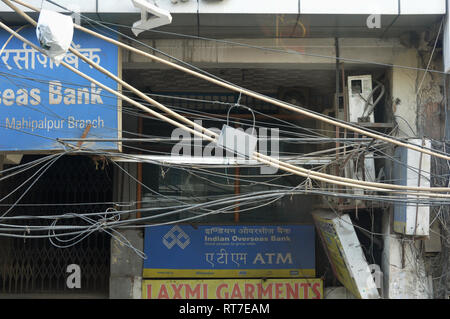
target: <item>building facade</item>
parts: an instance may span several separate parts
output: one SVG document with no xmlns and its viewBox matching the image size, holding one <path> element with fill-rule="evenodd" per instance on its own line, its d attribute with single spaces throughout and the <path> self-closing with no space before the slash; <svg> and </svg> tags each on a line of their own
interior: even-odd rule
<svg viewBox="0 0 450 319">
<path fill-rule="evenodd" d="M 2 107 L 19 107 L 20 88 L 32 94 L 29 81 L 45 81 L 39 104 L 28 105 L 64 117 L 67 131 L 50 129 L 48 123 L 34 129 L 26 108 L 12 127 L 10 114 L 3 111 L 1 138 L 11 142 L 0 144 L 0 157 L 5 177 L 16 169 L 22 172 L 0 182 L 1 212 L 10 216 L 64 215 L 73 219 L 15 219 L 4 221 L 27 228 L 63 225 L 87 230 L 72 236 L 44 236 L 36 238 L 1 236 L 0 297 L 26 296 L 124 298 L 197 298 L 448 298 L 448 202 L 426 201 L 415 195 L 399 194 L 390 199 L 381 191 L 340 186 L 265 165 L 254 160 L 221 154 L 212 144 L 174 126 L 88 82 L 80 84 L 69 74 L 59 75 L 56 67 L 42 71 L 13 58 L 17 48 L 6 45 L 2 54 Z M 447 0 L 414 1 L 410 0 L 357 1 L 183 0 L 152 0 L 144 10 L 138 1 L 84 0 L 74 5 L 69 1 L 25 1 L 39 8 L 64 12 L 66 7 L 82 25 L 135 48 L 187 68 L 190 73 L 130 50 L 104 47 L 91 34 L 75 39 L 79 50 L 92 58 L 98 48 L 108 53 L 96 61 L 147 96 L 220 135 L 223 125 L 241 129 L 258 138 L 257 151 L 295 165 L 359 181 L 388 183 L 414 187 L 447 187 L 448 166 L 445 160 L 400 147 L 289 110 L 270 102 L 275 99 L 382 135 L 447 154 L 447 112 L 446 41 L 448 35 Z M 64 143 L 21 146 L 22 135 L 11 137 L 11 129 L 33 133 L 54 131 L 52 138 Z M 47 157 L 66 151 L 81 141 L 85 152 L 65 155 L 36 173 L 31 167 Z M 0 6 L 1 20 L 16 30 L 26 22 L 3 2 Z M 72 108 L 81 104 L 91 111 L 90 122 L 70 120 Z M 112 81 L 106 85 L 147 106 L 149 101 Z M 82 281 L 69 287 L 75 273 L 66 267 L 78 264 Z M 15 88 L 15 104 L 4 93 L 12 82 Z M 100 81 L 111 81 L 94 73 L 87 64 L 84 71 Z M 238 88 L 245 88 L 269 98 L 239 92 Z M 39 15 L 28 8 L 20 7 L 36 21 Z M 230 89 L 196 75 L 233 85 Z M 68 108 L 59 113 L 58 103 Z M 10 34 L 1 35 L 5 44 Z"/>
</svg>

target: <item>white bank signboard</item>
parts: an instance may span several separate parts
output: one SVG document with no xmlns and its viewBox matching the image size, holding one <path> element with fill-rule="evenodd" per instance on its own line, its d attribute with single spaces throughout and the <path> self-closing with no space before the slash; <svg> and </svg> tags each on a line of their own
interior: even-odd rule
<svg viewBox="0 0 450 319">
<path fill-rule="evenodd" d="M 104 139 L 119 139 L 121 134 L 120 102 L 117 97 L 69 70 L 61 65 L 57 65 L 49 58 L 33 49 L 16 38 L 12 38 L 0 54 L 0 151 L 38 151 L 61 150 L 66 147 L 57 139 L 80 139 L 86 131 L 89 138 Z M 84 33 L 75 31 L 72 44 L 80 53 L 114 74 L 120 76 L 119 49 L 114 45 Z M 69 52 L 63 61 L 113 89 L 118 89 L 117 83 L 77 57 Z M 92 149 L 117 150 L 120 146 L 115 142 L 84 143 L 83 146 Z M 35 29 L 30 27 L 20 31 L 21 35 L 38 45 Z M 3 30 L 0 34 L 0 43 L 5 44 L 11 35 Z"/>
</svg>

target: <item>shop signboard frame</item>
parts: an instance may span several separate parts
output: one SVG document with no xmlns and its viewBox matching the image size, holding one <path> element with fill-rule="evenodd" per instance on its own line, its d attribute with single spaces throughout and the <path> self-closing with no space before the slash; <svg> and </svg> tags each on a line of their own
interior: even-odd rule
<svg viewBox="0 0 450 319">
<path fill-rule="evenodd" d="M 144 250 L 147 258 L 144 262 L 143 278 L 256 278 L 310 278 L 315 277 L 315 232 L 314 225 L 199 225 L 178 224 L 174 225 L 150 226 L 145 229 Z"/>
<path fill-rule="evenodd" d="M 290 278 L 288 279 L 222 279 L 172 280 L 143 280 L 142 285 L 142 299 L 244 299 L 248 300 L 253 299 L 323 299 L 323 281 L 319 278 Z"/>
<path fill-rule="evenodd" d="M 69 139 L 92 138 L 97 142 L 84 142 L 83 147 L 88 149 L 121 151 L 122 124 L 121 99 L 76 74 L 14 37 L 2 30 L 0 34 L 0 43 L 7 43 L 0 55 L 0 69 L 2 73 L 0 77 L 0 152 L 35 153 L 47 153 L 69 149 L 67 143 L 77 146 L 77 143 Z M 122 74 L 122 60 L 120 47 L 75 29 L 71 46 L 88 58 L 120 78 Z M 115 90 L 121 91 L 121 85 L 71 53 L 67 52 L 63 61 L 94 79 Z M 24 37 L 39 46 L 35 28 L 29 27 L 17 31 Z M 108 36 L 117 40 L 117 35 L 109 31 Z M 99 141 L 106 138 L 109 141 Z"/>
</svg>

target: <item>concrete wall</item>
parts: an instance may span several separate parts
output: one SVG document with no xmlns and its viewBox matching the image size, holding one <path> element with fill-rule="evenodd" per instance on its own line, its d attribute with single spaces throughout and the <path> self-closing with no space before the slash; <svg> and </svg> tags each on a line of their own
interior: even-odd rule
<svg viewBox="0 0 450 319">
<path fill-rule="evenodd" d="M 432 288 L 425 269 L 423 256 L 418 252 L 421 244 L 420 240 L 413 241 L 412 237 L 404 237 L 393 232 L 393 209 L 387 209 L 383 214 L 382 228 L 384 235 L 384 246 L 382 258 L 382 270 L 384 274 L 384 298 L 395 299 L 421 299 L 432 298 Z M 418 136 L 421 126 L 419 120 L 420 108 L 417 90 L 423 75 L 420 71 L 401 68 L 392 68 L 389 75 L 392 109 L 395 120 L 398 125 L 398 137 L 409 137 Z M 418 49 L 405 47 L 393 57 L 393 64 L 414 67 L 422 67 Z M 388 165 L 387 171 L 393 170 Z"/>
<path fill-rule="evenodd" d="M 423 258 L 419 253 L 421 241 L 413 242 L 411 238 L 403 239 L 392 231 L 392 210 L 385 213 L 383 217 L 384 237 L 384 247 L 382 259 L 382 267 L 384 282 L 383 281 L 384 293 L 384 298 L 391 299 L 428 299 L 433 298 L 433 291 L 431 281 L 426 272 Z"/>
<path fill-rule="evenodd" d="M 300 53 L 319 54 L 335 57 L 334 39 L 231 39 L 230 41 L 268 48 L 269 50 L 264 50 L 232 44 L 211 41 L 197 40 L 174 40 L 142 40 L 147 44 L 170 55 L 189 63 L 194 63 L 197 65 L 214 65 L 222 67 L 227 67 L 227 65 L 244 65 L 248 68 L 253 67 L 266 67 L 276 65 L 306 65 L 306 67 L 312 68 L 316 65 L 328 64 L 334 62 L 329 59 L 317 58 L 300 54 L 288 54 L 271 51 L 270 49 L 292 50 Z M 151 62 L 146 58 L 134 53 L 124 53 L 124 69 L 135 68 L 162 68 L 163 66 L 157 62 Z M 150 49 L 140 46 L 136 47 L 150 53 Z M 164 57 L 163 55 L 155 54 L 160 57 Z"/>
<path fill-rule="evenodd" d="M 335 47 L 335 38 L 301 38 L 283 39 L 271 38 L 269 39 L 227 39 L 228 43 L 202 40 L 182 40 L 178 39 L 164 40 L 141 40 L 148 45 L 189 63 L 207 67 L 225 67 L 229 66 L 251 68 L 281 68 L 285 67 L 300 69 L 334 69 L 336 52 Z M 417 58 L 414 54 L 414 50 L 409 50 L 397 39 L 339 38 L 340 56 L 347 66 L 363 68 L 369 65 L 373 67 L 386 68 L 385 64 L 397 64 L 407 66 L 417 66 Z M 123 52 L 124 69 L 165 68 L 158 62 L 152 62 L 148 59 L 135 53 Z M 153 50 L 136 44 L 136 47 L 150 53 Z M 164 58 L 164 56 L 157 53 L 155 55 Z M 232 42 L 245 44 L 244 45 L 234 44 Z M 375 66 L 372 62 L 380 64 Z M 266 50 L 257 47 L 268 48 Z"/>
<path fill-rule="evenodd" d="M 417 112 L 416 83 L 419 75 L 419 71 L 397 68 L 392 68 L 390 72 L 391 82 L 391 88 L 390 88 L 392 100 L 392 109 L 394 116 L 399 128 L 399 136 L 417 136 Z M 396 64 L 414 67 L 418 67 L 418 57 L 416 49 L 405 49 L 404 51 L 400 52 L 394 57 L 393 62 Z"/>
<path fill-rule="evenodd" d="M 434 139 L 440 140 L 444 139 L 446 114 L 445 114 L 444 91 L 444 76 L 445 75 L 427 72 L 426 75 L 423 71 L 419 73 L 417 100 L 418 108 L 418 136 L 421 137 L 425 136 Z M 429 68 L 435 70 L 443 70 L 443 65 L 442 56 L 441 52 L 435 52 L 431 60 Z M 421 52 L 421 60 L 427 63 L 430 60 L 432 48 L 428 48 L 427 52 Z"/>
<path fill-rule="evenodd" d="M 110 299 L 141 299 L 141 290 L 143 266 L 143 259 L 136 254 L 133 250 L 116 240 L 111 239 L 111 257 L 110 280 Z M 120 232 L 136 249 L 143 250 L 143 230 L 126 230 Z"/>
<path fill-rule="evenodd" d="M 111 238 L 110 288 L 110 298 L 115 299 L 141 299 L 141 288 L 143 265 L 143 259 L 136 254 L 131 248 L 116 240 Z M 137 163 L 119 163 L 122 169 L 114 167 L 114 201 L 121 202 L 137 201 Z M 118 232 L 128 240 L 130 245 L 141 251 L 143 250 L 143 230 L 123 230 Z M 137 132 L 137 118 L 124 113 L 123 124 L 124 131 Z M 121 215 L 121 219 L 124 220 L 137 217 L 135 213 Z M 135 209 L 136 205 L 129 207 L 124 207 L 124 209 Z"/>
</svg>

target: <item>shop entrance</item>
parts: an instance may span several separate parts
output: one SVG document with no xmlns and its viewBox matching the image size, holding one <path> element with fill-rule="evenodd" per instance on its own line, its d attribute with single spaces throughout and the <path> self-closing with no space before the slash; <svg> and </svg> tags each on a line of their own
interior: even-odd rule
<svg viewBox="0 0 450 319">
<path fill-rule="evenodd" d="M 72 235 L 53 238 L 53 245 L 46 236 L 50 233 L 38 233 L 44 237 L 29 239 L 5 237 L 0 238 L 2 257 L 0 261 L 0 295 L 5 294 L 12 297 L 35 298 L 43 297 L 58 298 L 81 297 L 107 297 L 109 292 L 110 238 L 106 233 L 95 232 L 80 241 Z M 7 215 L 11 217 L 16 216 L 35 216 L 91 213 L 105 211 L 112 203 L 113 176 L 111 167 L 100 167 L 88 157 L 78 156 L 65 156 L 56 161 Z M 27 172 L 16 175 L 1 182 L 0 187 L 1 198 L 10 193 L 36 172 L 34 167 Z M 67 267 L 72 264 L 79 265 L 81 274 L 81 288 L 68 289 L 66 282 L 68 276 Z M 25 186 L 6 199 L 0 208 L 0 216 L 14 204 L 28 186 Z M 53 221 L 46 219 L 18 219 L 9 222 L 34 226 L 48 226 Z M 72 218 L 65 221 L 61 219 L 57 225 L 87 225 L 81 218 Z M 40 156 L 29 155 L 23 157 L 22 164 L 38 159 Z M 66 248 L 58 248 L 66 245 L 71 246 Z"/>
</svg>

